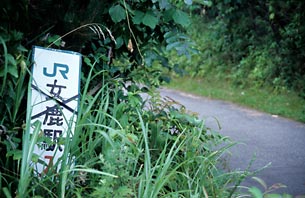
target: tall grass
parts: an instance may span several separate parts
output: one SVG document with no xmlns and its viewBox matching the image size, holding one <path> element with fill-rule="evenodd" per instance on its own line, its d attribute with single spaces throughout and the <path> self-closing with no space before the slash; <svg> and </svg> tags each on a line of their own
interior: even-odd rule
<svg viewBox="0 0 305 198">
<path fill-rule="evenodd" d="M 234 143 L 205 127 L 204 123 L 196 118 L 187 114 L 181 109 L 172 106 L 172 102 L 166 102 L 159 98 L 151 98 L 150 104 L 143 108 L 145 101 L 136 96 L 139 92 L 121 91 L 125 85 L 119 80 L 106 81 L 107 73 L 104 71 L 94 72 L 96 62 L 87 62 L 90 69 L 83 85 L 79 106 L 79 113 L 72 138 L 66 138 L 62 143 L 65 149 L 62 157 L 44 176 L 38 177 L 33 174 L 33 168 L 30 164 L 33 157 L 33 145 L 40 141 L 38 137 L 41 123 L 37 122 L 32 127 L 29 120 L 30 113 L 28 111 L 26 132 L 23 137 L 22 162 L 17 195 L 19 197 L 139 197 L 151 198 L 160 197 L 226 197 L 237 192 L 236 188 L 232 193 L 232 186 L 236 185 L 242 176 L 241 172 L 228 172 L 221 167 L 222 157 Z M 97 79 L 102 80 L 102 86 L 91 96 L 92 84 Z M 11 197 L 8 188 L 3 188 L 6 197 Z M 36 128 L 31 136 L 28 132 L 30 127 Z M 170 132 L 175 129 L 175 133 Z"/>
<path fill-rule="evenodd" d="M 145 125 L 141 116 L 139 112 L 139 115 L 143 138 L 144 138 L 145 155 L 144 166 L 144 172 L 140 181 L 138 191 L 138 197 L 145 197 L 150 198 L 159 197 L 159 193 L 170 180 L 173 175 L 178 173 L 178 168 L 184 164 L 182 163 L 175 163 L 174 158 L 180 150 L 184 144 L 185 140 L 180 141 L 181 137 L 184 136 L 184 132 L 181 133 L 174 142 L 174 143 L 170 148 L 169 152 L 166 152 L 168 144 L 166 144 L 155 163 L 152 162 L 148 138 L 148 125 Z M 174 192 L 179 194 L 179 191 Z M 161 193 L 167 193 L 163 192 Z"/>
</svg>

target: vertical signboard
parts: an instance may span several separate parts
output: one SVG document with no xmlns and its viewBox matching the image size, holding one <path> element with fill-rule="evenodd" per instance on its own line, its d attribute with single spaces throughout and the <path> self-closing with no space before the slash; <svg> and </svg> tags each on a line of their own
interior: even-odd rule
<svg viewBox="0 0 305 198">
<path fill-rule="evenodd" d="M 80 78 L 81 54 L 69 51 L 57 50 L 35 46 L 33 49 L 33 62 L 31 88 L 31 95 L 29 99 L 31 100 L 31 107 L 28 107 L 28 111 L 31 111 L 31 124 L 38 120 L 42 125 L 39 136 L 40 140 L 35 146 L 34 151 L 44 163 L 39 163 L 33 165 L 37 175 L 47 171 L 49 167 L 56 163 L 63 154 L 64 148 L 63 142 L 59 139 L 69 138 L 73 135 L 77 114 L 79 96 Z M 29 132 L 32 133 L 33 129 Z"/>
</svg>

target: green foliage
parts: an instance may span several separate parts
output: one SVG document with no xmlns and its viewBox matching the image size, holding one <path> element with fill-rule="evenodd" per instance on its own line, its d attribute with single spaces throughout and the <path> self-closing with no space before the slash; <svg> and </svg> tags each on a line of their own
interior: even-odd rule
<svg viewBox="0 0 305 198">
<path fill-rule="evenodd" d="M 182 9 L 184 4 L 164 0 L 160 1 L 151 0 L 131 1 L 120 0 L 116 1 L 68 1 L 60 2 L 52 0 L 42 1 L 19 1 L 2 1 L 0 36 L 1 48 L 0 66 L 1 98 L 0 109 L 2 113 L 0 119 L 1 151 L 5 154 L 1 156 L 0 197 L 149 197 L 201 197 L 210 194 L 214 196 L 225 196 L 229 194 L 228 184 L 233 184 L 239 173 L 223 173 L 218 167 L 220 157 L 233 143 L 205 127 L 202 121 L 187 113 L 184 108 L 170 100 L 163 100 L 153 94 L 164 78 L 161 67 L 172 68 L 163 51 L 175 49 L 178 54 L 191 56 L 193 43 L 185 36 L 183 28 L 189 27 L 190 20 L 186 11 Z M 40 135 L 40 123 L 29 124 L 30 114 L 25 112 L 26 102 L 25 98 L 27 83 L 30 76 L 30 47 L 36 45 L 78 51 L 84 55 L 81 82 L 81 95 L 79 113 L 73 138 L 60 139 L 59 143 L 66 147 L 62 158 L 51 166 L 38 178 L 29 161 L 45 164 L 33 152 L 33 145 L 45 140 Z M 35 130 L 32 136 L 28 133 L 30 126 Z M 142 94 L 148 94 L 151 99 L 144 100 Z M 227 147 L 221 147 L 224 143 L 228 143 Z M 188 5 L 193 2 L 185 1 Z"/>
<path fill-rule="evenodd" d="M 179 77 L 174 76 L 168 86 L 173 89 L 175 89 L 195 94 L 201 96 L 208 97 L 212 99 L 218 99 L 228 101 L 265 112 L 273 115 L 277 115 L 295 120 L 301 122 L 305 122 L 305 100 L 299 96 L 297 92 L 290 91 L 285 89 L 283 90 L 274 90 L 274 88 L 266 86 L 262 87 L 244 87 L 236 86 L 236 81 L 232 81 L 224 78 L 218 78 L 213 75 L 209 74 L 209 76 L 203 77 L 196 77 L 190 78 L 189 76 Z"/>
<path fill-rule="evenodd" d="M 26 83 L 26 79 L 27 67 L 28 61 L 26 55 L 27 50 L 23 47 L 21 43 L 23 36 L 21 32 L 14 31 L 8 32 L 2 29 L 0 33 L 0 39 L 2 47 L 0 51 L 2 55 L 0 60 L 1 64 L 0 73 L 1 86 L 0 91 L 0 98 L 1 100 L 0 111 L 7 114 L 1 118 L 1 123 L 9 124 L 14 123 L 20 121 L 19 115 L 21 102 L 25 94 L 27 84 Z"/>
<path fill-rule="evenodd" d="M 284 88 L 298 92 L 304 99 L 304 81 L 305 77 L 304 56 L 304 22 L 305 16 L 302 11 L 305 5 L 303 1 L 246 1 L 224 0 L 214 0 L 212 6 L 201 5 L 196 9 L 201 11 L 193 12 L 197 14 L 195 22 L 196 26 L 192 26 L 189 32 L 198 45 L 201 54 L 200 58 L 194 57 L 192 61 L 186 63 L 184 69 L 192 75 L 204 76 L 211 72 L 222 78 L 227 78 L 235 81 L 237 86 L 262 86 L 266 85 L 275 87 L 275 89 L 280 89 Z"/>
<path fill-rule="evenodd" d="M 32 158 L 31 146 L 25 142 L 36 143 L 34 135 L 31 139 L 28 133 L 23 140 L 24 144 L 23 153 L 20 179 L 18 185 L 18 196 L 31 197 L 39 197 L 43 196 L 54 197 L 169 197 L 202 197 L 206 195 L 227 197 L 231 191 L 228 185 L 235 185 L 235 181 L 240 177 L 240 173 L 227 173 L 222 171 L 219 158 L 233 145 L 230 141 L 207 128 L 202 121 L 195 116 L 187 113 L 184 107 L 169 99 L 162 99 L 156 94 L 151 94 L 151 98 L 145 101 L 140 96 L 146 89 L 135 84 L 126 85 L 119 79 L 111 81 L 104 81 L 102 86 L 94 95 L 90 95 L 92 85 L 95 79 L 104 79 L 109 75 L 106 71 L 94 72 L 96 64 L 86 60 L 90 70 L 83 87 L 78 119 L 72 141 L 65 141 L 65 152 L 70 154 L 63 157 L 59 160 L 63 167 L 56 173 L 58 163 L 49 168 L 47 173 L 39 178 L 29 173 L 33 171 L 28 162 Z M 39 132 L 39 126 L 30 126 L 28 121 L 26 127 L 34 127 L 35 131 Z M 14 188 L 4 191 L 12 195 Z"/>
<path fill-rule="evenodd" d="M 21 156 L 20 146 L 23 127 L 23 122 L 25 119 L 25 107 L 26 109 L 25 101 L 27 82 L 27 65 L 29 62 L 27 56 L 27 51 L 20 42 L 22 42 L 23 34 L 17 31 L 8 31 L 0 27 L 0 40 L 1 44 L 0 53 L 0 108 L 1 113 L 0 122 L 1 133 L 0 138 L 0 150 L 3 154 L 0 159 L 1 171 L 1 178 L 7 178 L 0 183 L 6 187 L 4 193 L 7 194 L 11 189 L 9 188 L 14 188 L 17 180 Z"/>
<path fill-rule="evenodd" d="M 274 184 L 272 186 L 268 187 L 265 182 L 261 179 L 257 177 L 252 177 L 252 179 L 258 183 L 263 190 L 255 186 L 250 187 L 246 187 L 246 188 L 248 191 L 248 193 L 241 196 L 244 196 L 256 198 L 291 198 L 294 196 L 284 193 L 283 194 L 273 193 L 277 190 L 282 188 L 286 188 L 286 186 L 280 183 Z M 300 195 L 296 197 L 304 197 Z"/>
<path fill-rule="evenodd" d="M 110 15 L 113 22 L 116 23 L 117 23 L 125 19 L 126 19 L 125 9 L 120 5 L 114 5 L 116 6 L 112 6 L 109 10 L 109 15 Z"/>
</svg>

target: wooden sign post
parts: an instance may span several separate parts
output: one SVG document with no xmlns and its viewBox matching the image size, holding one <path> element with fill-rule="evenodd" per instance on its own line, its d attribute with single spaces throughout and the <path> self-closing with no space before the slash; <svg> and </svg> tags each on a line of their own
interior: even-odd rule
<svg viewBox="0 0 305 198">
<path fill-rule="evenodd" d="M 73 136 L 75 124 L 77 117 L 80 83 L 81 54 L 69 51 L 57 50 L 48 48 L 44 48 L 35 46 L 33 49 L 33 62 L 31 88 L 32 88 L 30 99 L 31 101 L 31 107 L 28 107 L 28 111 L 31 111 L 31 124 L 38 120 L 42 125 L 39 136 L 42 137 L 42 141 L 38 141 L 34 149 L 34 153 L 38 155 L 40 160 L 44 161 L 44 164 L 40 163 L 33 164 L 36 174 L 40 175 L 48 170 L 49 166 L 55 164 L 62 155 L 65 148 L 62 142 L 58 141 L 62 138 L 70 138 Z M 33 129 L 31 129 L 29 133 L 33 133 Z"/>
</svg>

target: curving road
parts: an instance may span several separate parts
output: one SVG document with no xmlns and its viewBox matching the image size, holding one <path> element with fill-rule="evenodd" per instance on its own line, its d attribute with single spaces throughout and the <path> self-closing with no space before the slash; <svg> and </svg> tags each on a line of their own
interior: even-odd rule
<svg viewBox="0 0 305 198">
<path fill-rule="evenodd" d="M 230 150 L 233 154 L 229 160 L 229 167 L 233 170 L 245 170 L 255 153 L 256 159 L 253 164 L 251 170 L 256 170 L 266 165 L 271 162 L 270 166 L 256 175 L 262 179 L 270 186 L 276 183 L 283 183 L 288 187 L 275 192 L 281 193 L 285 192 L 294 195 L 305 195 L 305 124 L 293 121 L 279 117 L 244 108 L 231 103 L 217 100 L 213 100 L 184 93 L 167 89 L 160 89 L 161 96 L 167 96 L 182 104 L 189 110 L 198 113 L 199 117 L 205 120 L 207 126 L 212 128 L 218 131 L 222 134 L 229 137 L 234 140 L 246 144 L 238 144 Z M 258 184 L 249 179 L 245 184 L 259 186 Z M 219 130 L 215 117 L 221 125 L 221 129 Z"/>
</svg>

